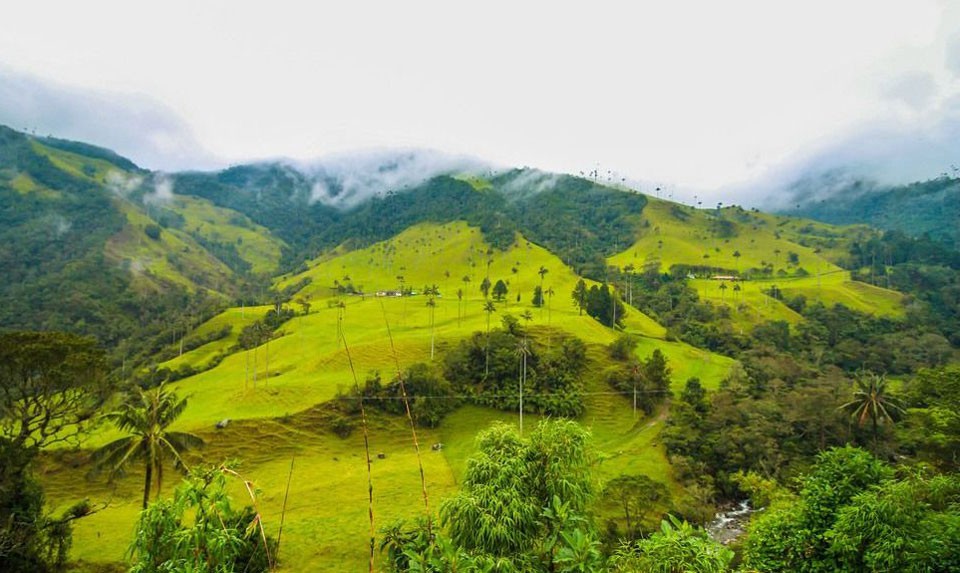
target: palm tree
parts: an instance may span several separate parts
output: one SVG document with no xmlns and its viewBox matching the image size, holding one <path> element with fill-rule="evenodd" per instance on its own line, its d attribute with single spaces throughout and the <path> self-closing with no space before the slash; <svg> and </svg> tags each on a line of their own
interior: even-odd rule
<svg viewBox="0 0 960 573">
<path fill-rule="evenodd" d="M 527 367 L 527 358 L 530 354 L 530 351 L 527 339 L 524 337 L 518 341 L 515 353 L 521 360 L 521 368 L 519 378 L 519 433 L 522 438 L 523 431 L 523 393 Z"/>
<path fill-rule="evenodd" d="M 550 271 L 544 266 L 540 266 L 539 270 L 537 272 L 540 277 L 540 288 L 542 294 L 543 292 L 543 284 L 545 275 Z M 543 307 L 541 304 L 541 311 L 540 309 L 541 318 L 542 320 Z"/>
<path fill-rule="evenodd" d="M 144 493 L 142 507 L 146 508 L 149 500 L 154 471 L 156 471 L 156 484 L 158 496 L 162 486 L 163 464 L 165 457 L 171 457 L 178 468 L 186 468 L 180 455 L 184 451 L 202 446 L 204 442 L 201 438 L 189 433 L 168 431 L 168 427 L 182 414 L 187 404 L 187 398 L 180 399 L 175 393 L 167 391 L 162 385 L 150 390 L 137 389 L 137 393 L 129 397 L 119 409 L 106 415 L 115 426 L 129 435 L 109 443 L 94 452 L 92 459 L 96 467 L 109 467 L 111 479 L 118 475 L 122 475 L 128 465 L 135 460 L 143 460 L 145 467 Z"/>
<path fill-rule="evenodd" d="M 490 322 L 492 313 L 496 311 L 496 307 L 492 301 L 487 300 L 484 305 L 484 310 L 487 314 L 487 330 L 486 337 L 485 360 L 485 369 L 484 378 L 489 374 L 489 351 L 490 329 Z"/>
<path fill-rule="evenodd" d="M 429 308 L 431 336 L 431 343 L 430 350 L 431 348 L 430 359 L 434 360 L 435 338 L 435 313 L 436 301 L 431 291 L 431 293 L 425 305 Z"/>
<path fill-rule="evenodd" d="M 896 421 L 906 412 L 899 401 L 888 393 L 886 377 L 869 372 L 860 372 L 855 379 L 856 386 L 852 400 L 840 406 L 839 409 L 849 413 L 857 422 L 858 426 L 862 427 L 869 419 L 871 423 L 875 447 L 879 440 L 879 425 L 887 421 L 891 423 Z"/>
</svg>

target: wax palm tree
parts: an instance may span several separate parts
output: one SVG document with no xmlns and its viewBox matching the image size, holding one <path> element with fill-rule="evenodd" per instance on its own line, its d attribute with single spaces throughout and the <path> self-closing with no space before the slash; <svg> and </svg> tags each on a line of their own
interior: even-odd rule
<svg viewBox="0 0 960 573">
<path fill-rule="evenodd" d="M 484 305 L 484 310 L 487 314 L 487 329 L 486 336 L 485 359 L 485 370 L 484 375 L 485 379 L 489 372 L 489 352 L 490 330 L 490 322 L 492 313 L 496 312 L 496 307 L 492 301 L 487 300 Z"/>
<path fill-rule="evenodd" d="M 540 286 L 541 298 L 543 295 L 543 284 L 545 275 L 549 273 L 549 270 L 545 266 L 541 266 L 537 272 L 540 277 Z M 541 309 L 540 313 L 542 320 L 543 306 L 542 299 L 540 307 Z"/>
<path fill-rule="evenodd" d="M 883 375 L 879 375 L 869 372 L 860 372 L 855 379 L 856 386 L 852 400 L 840 406 L 840 409 L 850 414 L 861 428 L 870 420 L 875 446 L 879 443 L 879 425 L 885 422 L 895 423 L 905 412 L 899 401 L 888 393 L 887 380 Z"/>
<path fill-rule="evenodd" d="M 143 509 L 148 505 L 154 472 L 156 473 L 156 486 L 158 495 L 162 486 L 164 458 L 171 457 L 179 468 L 186 468 L 180 456 L 184 451 L 202 446 L 204 441 L 193 434 L 169 431 L 168 427 L 181 415 L 187 404 L 187 398 L 180 399 L 175 393 L 166 390 L 162 385 L 150 390 L 139 389 L 122 404 L 119 409 L 105 416 L 118 428 L 129 435 L 109 443 L 93 453 L 92 460 L 97 468 L 109 467 L 111 478 L 123 474 L 129 464 L 136 460 L 143 460 L 145 467 Z"/>
<path fill-rule="evenodd" d="M 521 362 L 519 376 L 519 434 L 522 438 L 523 432 L 523 395 L 527 369 L 527 359 L 531 354 L 527 339 L 524 337 L 517 342 L 515 354 Z"/>
</svg>

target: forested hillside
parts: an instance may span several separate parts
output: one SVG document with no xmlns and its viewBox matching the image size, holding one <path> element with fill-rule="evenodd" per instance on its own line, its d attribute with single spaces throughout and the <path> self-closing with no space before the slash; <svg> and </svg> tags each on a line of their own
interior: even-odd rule
<svg viewBox="0 0 960 573">
<path fill-rule="evenodd" d="M 100 147 L 35 137 L 2 128 L 0 132 L 0 266 L 4 271 L 0 339 L 0 570 L 162 570 L 175 563 L 198 570 L 562 571 L 733 570 L 951 570 L 960 544 L 957 476 L 960 315 L 960 255 L 942 241 L 859 225 L 841 226 L 734 206 L 699 209 L 585 179 L 527 169 L 433 173 L 353 202 L 337 201 L 346 184 L 332 175 L 275 162 L 235 166 L 218 172 L 152 173 Z M 737 527 L 715 517 L 718 511 L 738 516 Z"/>
<path fill-rule="evenodd" d="M 960 251 L 960 179 L 945 174 L 937 178 L 926 181 L 896 186 L 886 186 L 863 181 L 843 185 L 826 193 L 799 194 L 796 198 L 797 207 L 787 210 L 790 214 L 836 224 L 864 223 L 885 230 L 899 231 L 914 237 L 927 236 Z"/>
</svg>

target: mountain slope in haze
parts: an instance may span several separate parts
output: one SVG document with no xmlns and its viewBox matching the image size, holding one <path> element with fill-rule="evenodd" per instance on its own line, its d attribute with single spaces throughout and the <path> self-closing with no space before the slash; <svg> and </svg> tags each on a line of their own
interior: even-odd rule
<svg viewBox="0 0 960 573">
<path fill-rule="evenodd" d="M 0 327 L 12 329 L 54 329 L 94 335 L 109 349 L 125 344 L 137 345 L 174 327 L 183 313 L 195 313 L 236 292 L 243 281 L 225 247 L 217 250 L 215 236 L 236 241 L 232 228 L 248 229 L 245 239 L 259 246 L 260 255 L 245 265 L 272 274 L 279 263 L 279 242 L 240 214 L 226 211 L 193 199 L 179 201 L 164 190 L 164 180 L 107 150 L 81 143 L 34 137 L 0 126 L 0 267 L 4 272 L 0 293 L 5 303 L 0 309 Z M 205 221 L 216 221 L 217 230 L 204 230 Z M 258 261 L 273 256 L 277 261 Z"/>
<path fill-rule="evenodd" d="M 336 206 L 317 197 L 317 187 L 336 193 L 344 183 L 321 175 L 309 175 L 281 162 L 237 166 L 217 173 L 182 173 L 175 176 L 175 193 L 205 198 L 216 205 L 240 212 L 285 241 L 284 266 L 289 268 L 345 242 L 357 248 L 387 239 L 414 224 L 465 221 L 480 228 L 493 248 L 504 249 L 511 245 L 517 232 L 555 252 L 581 274 L 601 279 L 606 268 L 603 258 L 616 252 L 618 246 L 629 242 L 636 229 L 636 215 L 642 211 L 647 197 L 614 189 L 581 178 L 520 168 L 486 176 L 441 173 L 395 188 L 384 187 L 368 194 L 369 199 L 349 207 Z"/>
<path fill-rule="evenodd" d="M 863 223 L 882 229 L 900 231 L 912 237 L 928 236 L 960 250 L 960 179 L 946 175 L 926 181 L 894 186 L 886 186 L 862 180 L 848 180 L 840 174 L 829 174 L 821 178 L 797 183 L 796 207 L 787 211 L 789 214 L 841 225 Z"/>
</svg>

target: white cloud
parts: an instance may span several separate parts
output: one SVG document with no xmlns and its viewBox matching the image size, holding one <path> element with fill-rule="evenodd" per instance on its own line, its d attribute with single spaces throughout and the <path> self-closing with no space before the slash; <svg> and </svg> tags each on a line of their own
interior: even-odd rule
<svg viewBox="0 0 960 573">
<path fill-rule="evenodd" d="M 773 173 L 831 147 L 837 141 L 893 123 L 916 122 L 934 142 L 938 114 L 957 91 L 957 9 L 942 0 L 882 4 L 874 1 L 778 3 L 764 1 L 623 3 L 490 2 L 469 6 L 438 1 L 266 5 L 249 2 L 190 2 L 179 0 L 153 5 L 117 1 L 56 4 L 57 18 L 48 18 L 53 5 L 43 1 L 14 3 L 5 12 L 6 28 L 0 38 L 0 62 L 77 88 L 152 96 L 184 121 L 178 128 L 144 130 L 138 117 L 118 122 L 102 114 L 103 136 L 83 138 L 115 146 L 110 141 L 144 141 L 143 147 L 120 149 L 150 168 L 194 168 L 190 133 L 216 156 L 234 161 L 281 156 L 303 160 L 366 147 L 428 148 L 479 157 L 501 165 L 529 165 L 548 170 L 576 173 L 596 166 L 714 202 L 734 188 L 754 192 Z M 117 135 L 126 125 L 127 140 Z"/>
</svg>

